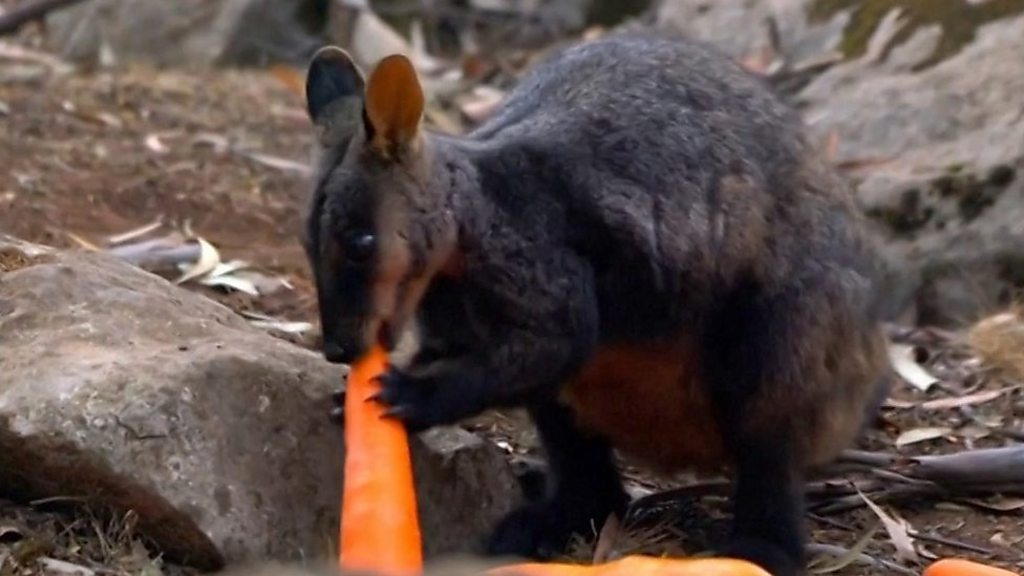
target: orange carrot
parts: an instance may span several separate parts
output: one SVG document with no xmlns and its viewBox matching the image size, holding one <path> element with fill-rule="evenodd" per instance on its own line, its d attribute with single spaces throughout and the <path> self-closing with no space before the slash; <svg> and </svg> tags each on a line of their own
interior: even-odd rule
<svg viewBox="0 0 1024 576">
<path fill-rule="evenodd" d="M 597 565 L 585 565 L 534 563 L 507 566 L 489 570 L 485 576 L 770 576 L 768 572 L 749 562 L 731 558 L 706 558 L 674 559 L 634 555 L 625 557 L 619 560 Z"/>
<path fill-rule="evenodd" d="M 1021 576 L 1008 570 L 971 561 L 965 559 L 951 558 L 935 561 L 923 571 L 923 576 Z"/>
<path fill-rule="evenodd" d="M 368 400 L 380 387 L 373 379 L 386 369 L 386 352 L 376 345 L 366 356 L 352 365 L 345 396 L 345 456 L 339 562 L 344 569 L 377 571 L 383 574 L 419 574 L 423 566 L 420 529 L 407 434 L 400 422 L 390 419 L 383 419 L 384 407 Z"/>
</svg>

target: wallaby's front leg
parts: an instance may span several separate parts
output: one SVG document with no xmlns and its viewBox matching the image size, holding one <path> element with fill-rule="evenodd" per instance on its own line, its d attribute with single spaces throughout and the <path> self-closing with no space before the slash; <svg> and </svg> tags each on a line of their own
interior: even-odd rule
<svg viewBox="0 0 1024 576">
<path fill-rule="evenodd" d="M 591 270 L 585 262 L 571 255 L 551 251 L 535 259 L 525 259 L 512 263 L 505 260 L 499 270 L 483 264 L 470 271 L 472 282 L 465 296 L 471 329 L 480 334 L 478 340 L 463 353 L 401 368 L 393 366 L 381 377 L 382 390 L 377 399 L 389 407 L 389 414 L 402 420 L 413 432 L 439 425 L 449 425 L 489 409 L 535 403 L 554 397 L 559 384 L 582 365 L 596 346 L 598 322 Z M 508 277 L 517 279 L 514 285 L 508 284 Z M 509 271 L 510 265 L 521 269 Z"/>
</svg>

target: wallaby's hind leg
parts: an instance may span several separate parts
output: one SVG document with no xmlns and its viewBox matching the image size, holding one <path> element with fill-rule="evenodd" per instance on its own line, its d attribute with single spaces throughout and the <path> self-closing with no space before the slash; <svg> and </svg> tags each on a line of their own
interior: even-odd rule
<svg viewBox="0 0 1024 576">
<path fill-rule="evenodd" d="M 500 522 L 494 531 L 487 546 L 488 555 L 517 556 L 542 560 L 549 560 L 563 554 L 574 534 L 589 538 L 595 535 L 611 513 L 623 516 L 628 501 L 608 443 L 602 439 L 587 435 L 574 425 L 571 410 L 566 406 L 552 402 L 529 411 L 546 451 L 549 467 L 546 498 L 513 511 Z"/>
<path fill-rule="evenodd" d="M 734 516 L 732 532 L 728 543 L 721 552 L 725 555 L 749 560 L 763 567 L 775 576 L 796 576 L 804 573 L 803 481 L 789 455 L 786 441 L 769 439 L 765 441 L 755 440 L 741 440 L 736 447 L 735 482 L 733 501 Z"/>
</svg>

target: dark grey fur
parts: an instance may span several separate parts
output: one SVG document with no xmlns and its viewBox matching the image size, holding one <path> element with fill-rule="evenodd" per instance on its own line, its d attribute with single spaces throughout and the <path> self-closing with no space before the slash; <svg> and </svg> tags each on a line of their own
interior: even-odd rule
<svg viewBox="0 0 1024 576">
<path fill-rule="evenodd" d="M 309 219 L 310 257 L 318 276 L 326 345 L 333 360 L 350 361 L 365 349 L 357 330 L 365 303 L 374 267 L 324 261 L 317 246 L 341 235 L 348 221 L 367 221 L 379 194 L 400 193 L 412 215 L 409 235 L 417 253 L 428 253 L 440 228 L 457 225 L 461 274 L 435 278 L 418 309 L 424 345 L 411 367 L 389 371 L 381 398 L 413 431 L 454 422 L 495 406 L 528 406 L 547 448 L 554 478 L 549 498 L 513 513 L 494 533 L 489 551 L 547 557 L 559 552 L 571 533 L 586 530 L 626 504 L 607 440 L 580 432 L 555 394 L 602 345 L 653 342 L 688 335 L 698 342 L 701 371 L 736 474 L 734 535 L 723 551 L 753 560 L 784 576 L 803 572 L 801 471 L 822 453 L 834 453 L 845 440 L 833 438 L 831 423 L 872 413 L 884 391 L 885 353 L 878 325 L 880 263 L 846 185 L 825 166 L 805 137 L 800 119 L 759 81 L 730 60 L 700 43 L 618 34 L 561 52 L 528 74 L 491 119 L 466 137 L 425 134 L 424 151 L 389 163 L 369 158 L 363 129 L 338 139 L 351 145 L 328 153 Z M 419 183 L 396 192 L 384 189 L 387 173 L 415 174 Z"/>
</svg>

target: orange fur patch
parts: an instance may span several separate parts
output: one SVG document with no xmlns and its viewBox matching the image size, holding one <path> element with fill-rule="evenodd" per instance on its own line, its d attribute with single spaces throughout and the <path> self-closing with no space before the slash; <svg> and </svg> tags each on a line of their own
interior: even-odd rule
<svg viewBox="0 0 1024 576">
<path fill-rule="evenodd" d="M 685 339 L 674 343 L 641 346 L 621 345 L 603 347 L 565 389 L 564 398 L 577 412 L 581 426 L 607 437 L 618 450 L 665 471 L 691 467 L 697 469 L 716 467 L 723 463 L 726 454 L 710 400 L 696 373 L 696 353 L 691 342 Z"/>
<path fill-rule="evenodd" d="M 425 104 L 424 95 L 415 70 L 408 58 L 396 54 L 382 59 L 373 72 L 367 85 L 365 104 L 367 115 L 375 131 L 371 144 L 375 150 L 388 156 L 395 146 L 409 144 L 417 136 Z"/>
</svg>

